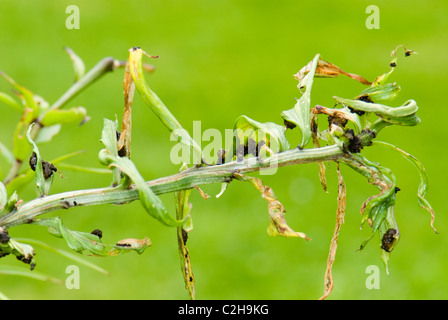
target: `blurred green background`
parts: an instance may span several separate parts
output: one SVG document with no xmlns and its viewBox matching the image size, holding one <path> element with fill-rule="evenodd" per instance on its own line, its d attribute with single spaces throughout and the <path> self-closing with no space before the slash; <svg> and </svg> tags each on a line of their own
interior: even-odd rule
<svg viewBox="0 0 448 320">
<path fill-rule="evenodd" d="M 444 1 L 263 1 L 248 0 L 132 1 L 100 0 L 94 1 L 0 0 L 0 69 L 52 104 L 71 84 L 74 78 L 71 63 L 62 47 L 69 46 L 83 59 L 88 69 L 105 56 L 126 60 L 129 47 L 138 46 L 161 59 L 152 61 L 157 71 L 148 77 L 152 87 L 186 128 L 191 131 L 193 121 L 202 120 L 202 128 L 232 129 L 235 119 L 242 113 L 257 120 L 281 123 L 280 113 L 294 105 L 294 98 L 299 96 L 293 75 L 317 54 L 347 71 L 360 74 L 370 80 L 389 69 L 390 53 L 399 43 L 420 53 L 408 59 L 401 58 L 392 79 L 403 87 L 395 106 L 411 98 L 419 103 L 422 122 L 418 127 L 386 128 L 378 139 L 392 143 L 416 156 L 426 167 L 430 181 L 427 197 L 436 211 L 437 236 L 431 229 L 429 214 L 418 206 L 416 194 L 419 180 L 415 167 L 397 154 L 379 147 L 364 149 L 363 154 L 394 170 L 402 191 L 398 194 L 395 213 L 401 234 L 400 242 L 391 255 L 389 277 L 385 272 L 376 238 L 361 252 L 355 250 L 370 233 L 369 228 L 360 229 L 360 207 L 363 201 L 378 191 L 362 177 L 343 166 L 348 193 L 346 218 L 339 237 L 339 246 L 333 270 L 334 290 L 328 299 L 448 299 L 447 255 L 446 147 L 443 143 L 446 125 L 442 112 L 448 69 L 446 62 L 448 21 L 448 3 Z M 326 260 L 335 222 L 337 182 L 334 162 L 327 172 L 329 192 L 325 194 L 320 185 L 316 164 L 282 168 L 276 175 L 263 178 L 287 209 L 287 221 L 292 228 L 306 233 L 313 241 L 267 237 L 268 214 L 266 202 L 250 184 L 233 182 L 221 198 L 214 199 L 221 186 L 203 187 L 212 197 L 204 201 L 196 191 L 192 195 L 194 230 L 190 233 L 188 244 L 196 280 L 197 299 L 318 299 L 323 293 Z M 65 286 L 13 276 L 0 276 L 0 291 L 12 299 L 187 299 L 180 270 L 175 229 L 165 227 L 145 213 L 137 201 L 128 205 L 87 207 L 55 212 L 50 216 L 61 216 L 67 228 L 89 232 L 97 227 L 103 231 L 105 243 L 115 243 L 118 239 L 150 237 L 154 245 L 141 256 L 131 253 L 119 257 L 89 259 L 110 272 L 108 277 L 80 264 L 80 290 L 68 290 Z M 105 76 L 72 101 L 69 106 L 85 106 L 92 120 L 83 126 L 67 125 L 51 143 L 41 146 L 41 152 L 47 160 L 78 150 L 87 150 L 69 162 L 82 165 L 100 167 L 97 157 L 103 118 L 121 118 L 123 103 L 122 81 L 123 69 Z M 132 157 L 143 176 L 148 180 L 176 173 L 179 167 L 171 164 L 169 133 L 136 94 L 133 117 Z M 363 85 L 344 77 L 335 79 L 316 79 L 311 102 L 331 107 L 333 94 L 351 99 L 363 89 Z M 51 193 L 110 185 L 110 176 L 65 171 L 63 179 L 56 178 Z M 65 270 L 71 261 L 37 247 L 37 270 L 65 280 Z M 65 242 L 48 234 L 43 226 L 20 226 L 10 230 L 11 237 L 32 237 L 66 250 Z M 2 105 L 0 109 L 0 141 L 12 147 L 12 133 L 20 115 Z M 366 29 L 366 6 L 376 4 L 380 10 L 380 30 Z M 76 4 L 80 10 L 80 29 L 66 29 L 66 6 Z M 380 270 L 380 289 L 366 289 L 366 267 L 376 264 Z M 170 194 L 161 197 L 174 215 L 174 196 Z M 26 202 L 37 195 L 32 185 L 21 196 Z M 0 263 L 22 266 L 14 257 L 5 257 Z M 1 80 L 0 91 L 10 92 L 11 86 Z M 298 141 L 296 130 L 289 133 L 290 141 Z"/>
</svg>

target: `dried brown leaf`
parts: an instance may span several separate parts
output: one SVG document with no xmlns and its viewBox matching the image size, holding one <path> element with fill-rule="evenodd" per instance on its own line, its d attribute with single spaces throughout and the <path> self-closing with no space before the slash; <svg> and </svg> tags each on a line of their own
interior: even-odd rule
<svg viewBox="0 0 448 320">
<path fill-rule="evenodd" d="M 365 85 L 371 85 L 371 82 L 370 82 L 359 75 L 346 72 L 335 65 L 324 60 L 320 59 L 319 59 L 315 75 L 317 77 L 321 77 L 332 78 L 337 77 L 340 75 L 344 75 L 361 83 Z"/>
<path fill-rule="evenodd" d="M 324 289 L 324 293 L 320 300 L 326 299 L 333 289 L 334 284 L 331 271 L 334 263 L 337 249 L 338 237 L 341 227 L 344 222 L 346 203 L 346 189 L 344 180 L 339 167 L 339 163 L 337 164 L 338 182 L 338 204 L 336 216 L 336 221 L 334 233 L 331 241 L 329 253 L 327 261 L 327 266 L 325 274 Z"/>
<path fill-rule="evenodd" d="M 234 176 L 238 179 L 244 181 L 248 180 L 261 192 L 261 196 L 268 202 L 268 208 L 270 219 L 270 223 L 267 230 L 269 236 L 298 237 L 303 238 L 308 241 L 312 239 L 307 237 L 305 233 L 295 231 L 289 227 L 285 219 L 284 214 L 286 211 L 284 207 L 277 198 L 273 190 L 268 186 L 264 185 L 261 179 L 254 177 L 249 177 L 240 175 L 235 173 Z"/>
<path fill-rule="evenodd" d="M 320 144 L 318 134 L 317 113 L 313 111 L 311 121 L 311 134 L 313 142 L 314 147 L 316 148 L 320 148 Z M 322 186 L 325 192 L 327 192 L 326 170 L 326 168 L 324 162 L 318 162 L 319 172 L 319 178 Z"/>
<path fill-rule="evenodd" d="M 119 153 L 121 152 L 120 156 L 125 156 L 130 158 L 131 148 L 131 140 L 132 118 L 132 106 L 134 95 L 135 89 L 135 85 L 129 70 L 129 64 L 127 62 L 123 82 L 123 86 L 124 100 L 125 104 L 123 113 L 122 128 L 121 134 L 118 143 L 118 149 Z"/>
</svg>

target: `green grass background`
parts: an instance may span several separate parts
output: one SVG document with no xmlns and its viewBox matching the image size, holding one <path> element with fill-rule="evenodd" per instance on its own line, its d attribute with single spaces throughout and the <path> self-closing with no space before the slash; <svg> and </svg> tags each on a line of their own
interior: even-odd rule
<svg viewBox="0 0 448 320">
<path fill-rule="evenodd" d="M 448 298 L 447 255 L 446 144 L 445 95 L 448 70 L 446 61 L 448 21 L 448 3 L 444 1 L 279 1 L 231 0 L 98 1 L 1 0 L 0 5 L 0 68 L 23 85 L 52 103 L 72 84 L 71 62 L 62 47 L 69 46 L 84 60 L 88 69 L 106 55 L 126 60 L 129 47 L 139 46 L 160 59 L 152 61 L 157 69 L 148 79 L 152 87 L 186 128 L 191 131 L 193 121 L 202 120 L 202 128 L 232 129 L 235 119 L 243 113 L 257 120 L 281 123 L 280 113 L 294 105 L 294 98 L 299 96 L 293 75 L 317 54 L 347 71 L 360 74 L 370 80 L 389 69 L 390 52 L 400 43 L 420 53 L 407 59 L 401 58 L 392 79 L 403 87 L 395 106 L 413 97 L 419 103 L 422 122 L 418 127 L 385 128 L 379 139 L 395 144 L 420 159 L 426 167 L 430 181 L 427 197 L 436 211 L 437 236 L 430 228 L 430 217 L 417 203 L 418 174 L 413 166 L 398 154 L 378 147 L 363 150 L 366 157 L 394 170 L 400 187 L 395 212 L 402 236 L 390 259 L 390 276 L 386 275 L 375 238 L 362 252 L 355 251 L 370 232 L 367 228 L 360 230 L 360 206 L 365 199 L 377 192 L 363 177 L 343 166 L 348 193 L 346 218 L 340 234 L 338 251 L 333 269 L 334 289 L 329 299 L 444 299 Z M 317 299 L 323 292 L 326 261 L 335 221 L 337 185 L 334 163 L 328 171 L 329 192 L 325 194 L 320 186 L 316 164 L 282 168 L 276 175 L 263 177 L 287 209 L 287 221 L 295 230 L 305 232 L 313 241 L 267 237 L 268 213 L 266 203 L 250 184 L 233 182 L 220 200 L 213 198 L 221 186 L 203 187 L 212 197 L 204 201 L 196 191 L 192 195 L 194 229 L 188 240 L 195 278 L 197 299 Z M 150 237 L 154 245 L 141 256 L 132 253 L 118 257 L 89 259 L 110 272 L 108 277 L 80 264 L 80 290 L 68 290 L 65 286 L 13 276 L 0 276 L 0 291 L 12 299 L 187 299 L 180 270 L 175 230 L 165 227 L 147 215 L 137 201 L 129 205 L 75 208 L 50 214 L 62 217 L 67 228 L 89 232 L 97 227 L 103 231 L 105 243 L 115 243 L 118 239 Z M 85 106 L 92 119 L 83 126 L 67 125 L 51 143 L 41 146 L 41 153 L 48 159 L 78 150 L 87 151 L 70 162 L 82 165 L 100 167 L 97 157 L 103 118 L 121 117 L 123 105 L 122 83 L 123 69 L 106 76 L 70 102 L 70 106 Z M 171 165 L 169 133 L 136 94 L 133 113 L 132 157 L 142 175 L 149 180 L 177 172 L 179 166 Z M 312 104 L 333 105 L 332 95 L 353 98 L 364 88 L 361 84 L 343 77 L 335 79 L 317 79 L 313 87 Z M 63 179 L 56 178 L 51 192 L 108 186 L 110 176 L 65 171 Z M 73 262 L 37 247 L 37 269 L 66 281 L 65 268 Z M 66 250 L 64 241 L 50 236 L 43 227 L 21 226 L 9 230 L 12 237 L 32 237 Z M 20 115 L 0 105 L 0 141 L 12 147 L 12 133 Z M 80 30 L 67 30 L 65 8 L 72 3 L 80 8 Z M 376 4 L 380 10 L 380 30 L 366 29 L 366 6 Z M 376 264 L 380 270 L 380 289 L 366 289 L 366 267 Z M 26 201 L 37 196 L 32 185 L 21 196 Z M 161 197 L 174 215 L 172 194 Z M 14 257 L 5 257 L 0 263 L 21 266 Z M 288 134 L 293 144 L 299 140 L 295 129 Z M 2 80 L 0 90 L 9 92 L 10 86 Z"/>
</svg>

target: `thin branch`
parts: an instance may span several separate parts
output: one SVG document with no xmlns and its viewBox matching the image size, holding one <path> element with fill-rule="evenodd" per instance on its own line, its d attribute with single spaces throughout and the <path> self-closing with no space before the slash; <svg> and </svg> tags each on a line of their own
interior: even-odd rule
<svg viewBox="0 0 448 320">
<path fill-rule="evenodd" d="M 337 145 L 303 150 L 297 149 L 290 150 L 276 154 L 262 163 L 255 158 L 250 158 L 240 162 L 236 161 L 221 165 L 193 167 L 173 175 L 152 180 L 147 182 L 154 193 L 158 195 L 196 187 L 200 185 L 229 182 L 234 178 L 234 173 L 247 173 L 259 171 L 266 168 L 279 167 L 316 162 L 335 160 L 345 158 L 350 158 L 349 154 L 344 153 Z M 53 211 L 61 209 L 68 209 L 72 207 L 108 204 L 124 204 L 139 199 L 139 194 L 135 186 L 131 186 L 128 190 L 117 187 L 111 187 L 71 191 L 38 198 L 23 204 L 9 214 L 0 217 L 0 226 L 7 228 L 18 225 L 32 222 L 35 217 Z"/>
</svg>

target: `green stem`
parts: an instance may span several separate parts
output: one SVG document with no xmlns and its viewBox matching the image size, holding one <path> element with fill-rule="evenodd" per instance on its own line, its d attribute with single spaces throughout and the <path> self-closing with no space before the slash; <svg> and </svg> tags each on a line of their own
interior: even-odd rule
<svg viewBox="0 0 448 320">
<path fill-rule="evenodd" d="M 244 174 L 275 166 L 280 167 L 298 164 L 335 160 L 343 158 L 350 159 L 350 155 L 345 153 L 336 145 L 326 147 L 301 150 L 295 149 L 276 154 L 270 158 L 270 164 L 265 162 L 261 163 L 255 158 L 250 158 L 240 162 L 235 161 L 227 164 L 201 167 L 193 167 L 176 174 L 146 182 L 156 195 L 192 188 L 199 185 L 228 182 L 234 178 L 235 173 Z M 41 197 L 28 202 L 18 207 L 18 209 L 0 218 L 0 226 L 7 228 L 26 223 L 32 222 L 35 217 L 55 210 L 66 209 L 77 206 L 86 206 L 108 204 L 124 204 L 139 199 L 139 193 L 135 186 L 131 186 L 128 190 L 117 187 L 111 187 L 72 191 Z"/>
<path fill-rule="evenodd" d="M 114 58 L 110 57 L 106 57 L 100 61 L 86 74 L 80 79 L 71 86 L 58 100 L 51 106 L 49 110 L 62 107 L 64 105 L 74 97 L 81 91 L 87 87 L 98 79 L 106 73 L 115 69 L 119 64 Z"/>
</svg>

